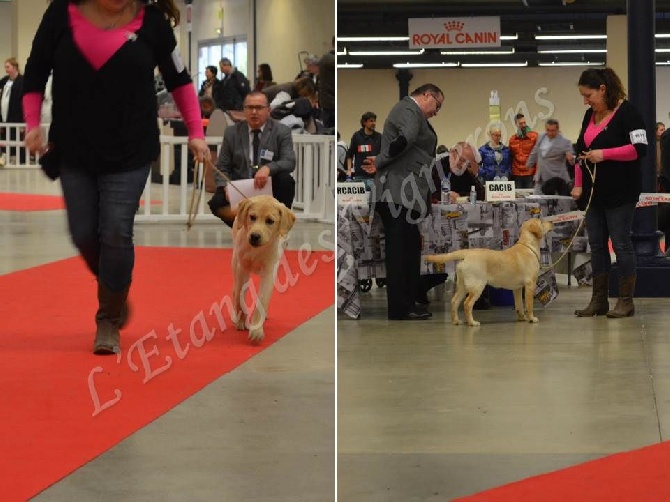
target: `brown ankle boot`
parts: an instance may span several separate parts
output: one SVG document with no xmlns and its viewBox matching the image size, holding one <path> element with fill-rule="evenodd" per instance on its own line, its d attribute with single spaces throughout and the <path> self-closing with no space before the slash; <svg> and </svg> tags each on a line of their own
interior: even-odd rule
<svg viewBox="0 0 670 502">
<path fill-rule="evenodd" d="M 635 310 L 633 299 L 636 281 L 636 275 L 634 274 L 623 278 L 619 278 L 619 297 L 614 309 L 606 313 L 608 318 L 620 318 L 634 316 Z"/>
<path fill-rule="evenodd" d="M 598 274 L 593 277 L 593 290 L 591 299 L 589 305 L 584 309 L 575 311 L 575 315 L 581 317 L 588 317 L 607 314 L 609 309 L 608 297 L 609 275 L 608 273 L 601 273 L 603 274 Z"/>
<path fill-rule="evenodd" d="M 120 335 L 119 330 L 125 322 L 127 318 L 127 299 L 129 288 L 119 292 L 114 292 L 98 282 L 98 294 L 99 308 L 96 314 L 96 319 L 97 327 L 93 350 L 94 354 L 113 354 L 120 351 Z"/>
</svg>

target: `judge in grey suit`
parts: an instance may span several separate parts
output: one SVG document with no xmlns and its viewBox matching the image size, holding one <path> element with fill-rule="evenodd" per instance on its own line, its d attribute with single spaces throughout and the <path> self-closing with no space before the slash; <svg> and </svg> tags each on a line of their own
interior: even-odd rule
<svg viewBox="0 0 670 502">
<path fill-rule="evenodd" d="M 253 91 L 246 96 L 243 107 L 246 120 L 228 127 L 225 131 L 221 150 L 216 165 L 230 180 L 253 179 L 255 188 L 263 189 L 271 176 L 273 197 L 291 209 L 295 191 L 295 181 L 291 174 L 294 170 L 296 161 L 290 128 L 271 119 L 269 105 L 266 95 L 261 92 Z M 236 214 L 236 210 L 231 209 L 226 190 L 230 190 L 224 177 L 219 172 L 215 173 L 217 189 L 209 204 L 211 211 L 228 225 L 232 227 Z"/>
<path fill-rule="evenodd" d="M 559 122 L 555 119 L 547 119 L 545 126 L 545 133 L 539 136 L 531 152 L 527 162 L 527 166 L 537 165 L 536 173 L 533 178 L 536 193 L 542 193 L 541 186 L 551 179 L 558 178 L 564 182 L 565 195 L 569 195 L 569 190 L 570 177 L 567 169 L 566 161 L 573 165 L 575 160 L 574 153 L 571 141 L 561 135 L 559 131 Z"/>
<path fill-rule="evenodd" d="M 375 173 L 374 186 L 371 196 L 375 209 L 381 218 L 385 232 L 385 252 L 388 318 L 392 320 L 420 320 L 429 318 L 432 314 L 415 305 L 414 300 L 420 273 L 420 235 L 418 223 L 429 214 L 431 193 L 436 189 L 431 176 L 437 142 L 437 136 L 428 120 L 439 112 L 444 100 L 443 92 L 434 84 L 424 84 L 394 106 L 384 124 L 380 154 L 375 157 L 368 157 L 363 167 L 368 173 Z"/>
</svg>

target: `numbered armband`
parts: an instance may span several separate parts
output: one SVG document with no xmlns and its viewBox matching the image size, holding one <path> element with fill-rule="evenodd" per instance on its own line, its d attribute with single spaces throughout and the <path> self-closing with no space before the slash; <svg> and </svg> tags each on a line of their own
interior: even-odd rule
<svg viewBox="0 0 670 502">
<path fill-rule="evenodd" d="M 630 139 L 632 145 L 641 144 L 648 145 L 647 137 L 645 129 L 637 129 L 629 132 Z"/>
</svg>

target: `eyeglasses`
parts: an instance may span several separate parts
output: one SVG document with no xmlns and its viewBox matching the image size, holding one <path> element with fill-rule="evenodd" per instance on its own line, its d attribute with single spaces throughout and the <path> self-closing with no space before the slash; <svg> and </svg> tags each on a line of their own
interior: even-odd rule
<svg viewBox="0 0 670 502">
<path fill-rule="evenodd" d="M 434 98 L 436 102 L 436 113 L 439 112 L 442 106 L 442 102 L 441 102 L 436 94 L 432 92 L 427 93 Z"/>
<path fill-rule="evenodd" d="M 255 111 L 259 112 L 263 110 L 264 109 L 268 108 L 267 106 L 263 105 L 244 105 L 243 108 L 248 111 Z"/>
</svg>

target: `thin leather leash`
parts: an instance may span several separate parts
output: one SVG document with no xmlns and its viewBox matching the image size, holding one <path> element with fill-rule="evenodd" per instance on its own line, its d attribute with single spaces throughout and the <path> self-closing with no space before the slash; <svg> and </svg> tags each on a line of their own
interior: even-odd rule
<svg viewBox="0 0 670 502">
<path fill-rule="evenodd" d="M 570 240 L 565 250 L 557 260 L 550 264 L 548 268 L 553 269 L 568 253 L 572 247 L 574 240 L 580 231 L 585 221 L 586 214 L 589 210 L 594 191 L 595 181 L 596 177 L 597 163 L 593 163 L 593 170 L 591 170 L 587 164 L 588 160 L 584 159 L 584 165 L 585 169 L 588 173 L 592 181 L 591 191 L 584 212 L 584 218 L 581 219 L 579 224 L 573 235 Z"/>
<path fill-rule="evenodd" d="M 244 199 L 249 198 L 238 188 L 237 188 L 230 178 L 213 163 L 210 157 L 208 157 L 202 162 L 197 161 L 199 160 L 194 160 L 194 179 L 191 193 L 188 216 L 186 226 L 189 231 L 195 221 L 197 214 L 197 207 L 199 206 L 202 195 L 204 189 L 204 185 L 208 168 L 212 169 L 223 177 L 227 181 L 228 185 L 233 187 Z M 197 174 L 199 171 L 198 167 L 200 163 L 203 164 L 202 176 L 200 179 Z"/>
</svg>

